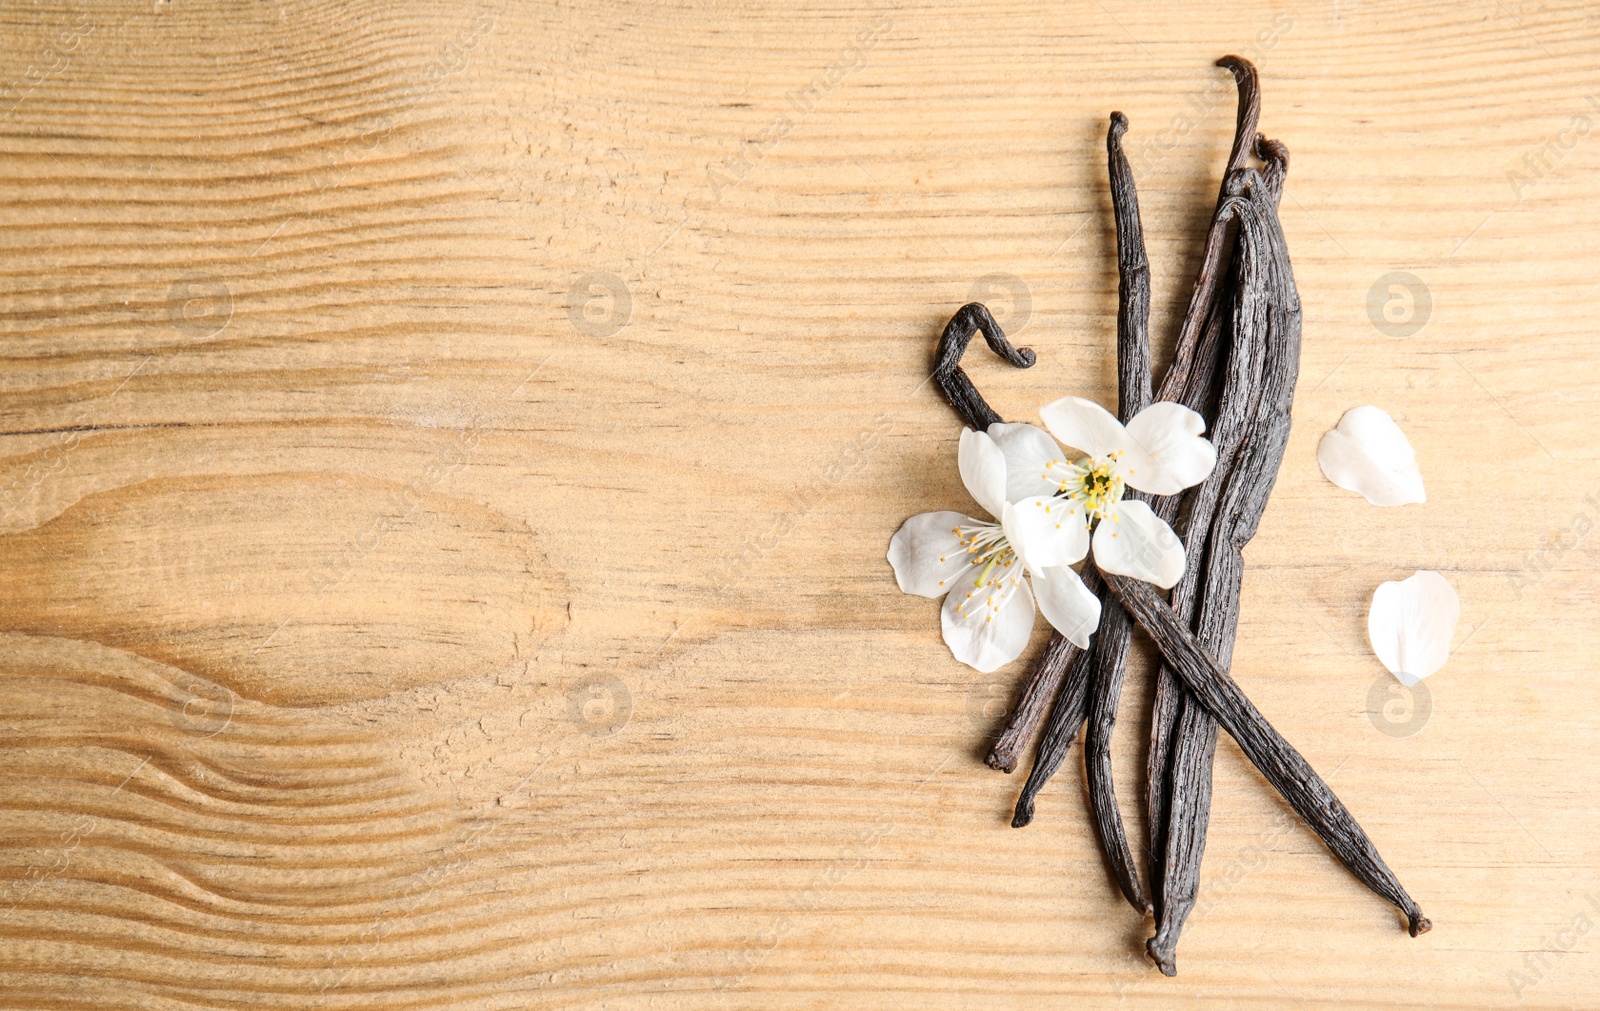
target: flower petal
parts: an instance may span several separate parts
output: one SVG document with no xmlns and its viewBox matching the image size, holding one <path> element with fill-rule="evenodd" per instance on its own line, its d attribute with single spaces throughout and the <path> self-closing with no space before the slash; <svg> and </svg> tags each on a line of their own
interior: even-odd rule
<svg viewBox="0 0 1600 1011">
<path fill-rule="evenodd" d="M 1414 452 L 1404 433 L 1387 413 L 1375 406 L 1361 406 L 1346 412 L 1337 426 L 1323 437 L 1317 451 L 1318 462 L 1325 476 L 1339 487 L 1358 492 L 1372 504 L 1386 506 L 1426 502 L 1426 495 Z"/>
<path fill-rule="evenodd" d="M 1216 464 L 1217 458 L 1214 446 L 1201 436 L 1205 429 L 1205 420 L 1198 413 L 1178 403 L 1163 401 L 1151 404 L 1129 421 L 1126 431 L 1144 452 L 1132 454 L 1120 462 L 1119 473 L 1127 485 L 1152 494 L 1169 495 L 1200 483 L 1210 475 Z"/>
<path fill-rule="evenodd" d="M 1034 623 L 1034 602 L 1020 565 L 1014 565 L 1002 575 L 994 574 L 982 587 L 975 585 L 982 572 L 977 566 L 961 576 L 944 602 L 941 616 L 944 639 L 958 660 L 985 673 L 992 672 L 1017 657 L 1027 645 Z"/>
<path fill-rule="evenodd" d="M 1003 518 L 1003 528 L 1007 541 L 1030 573 L 1036 576 L 1046 567 L 1071 565 L 1083 559 L 1089 550 L 1088 524 L 1081 503 L 1076 500 L 1040 494 L 1006 506 Z"/>
<path fill-rule="evenodd" d="M 1032 496 L 1053 494 L 1059 491 L 1070 474 L 1066 455 L 1049 434 L 1034 425 L 1002 422 L 991 425 L 986 432 L 1001 449 L 1006 461 L 1006 500 L 1014 503 Z"/>
<path fill-rule="evenodd" d="M 1042 407 L 1040 413 L 1050 432 L 1060 443 L 1096 459 L 1103 459 L 1115 451 L 1127 452 L 1139 447 L 1115 416 L 1093 401 L 1075 397 L 1064 397 Z"/>
<path fill-rule="evenodd" d="M 998 446 L 987 434 L 964 427 L 959 443 L 958 462 L 960 473 L 965 486 L 975 501 L 997 519 L 1001 518 L 1006 500 L 1006 459 Z"/>
<path fill-rule="evenodd" d="M 1094 563 L 1103 571 L 1132 577 L 1152 583 L 1162 588 L 1171 588 L 1182 576 L 1185 566 L 1185 551 L 1182 543 L 1167 524 L 1154 514 L 1147 504 L 1133 500 L 1123 500 L 1116 505 L 1110 515 L 1099 523 L 1093 535 Z"/>
<path fill-rule="evenodd" d="M 1369 642 L 1379 659 L 1405 686 L 1410 687 L 1439 669 L 1449 657 L 1451 643 L 1459 617 L 1459 598 L 1452 585 L 1437 572 L 1424 570 L 1403 581 L 1386 581 L 1375 590 L 1370 607 L 1368 623 Z"/>
<path fill-rule="evenodd" d="M 1033 576 L 1033 587 L 1039 609 L 1054 628 L 1080 649 L 1087 648 L 1092 634 L 1097 628 L 1101 612 L 1101 601 L 1084 584 L 1078 574 L 1070 568 L 1061 566 L 1047 568 Z"/>
<path fill-rule="evenodd" d="M 971 567 L 969 554 L 955 528 L 977 522 L 953 510 L 919 514 L 908 519 L 891 539 L 887 556 L 902 592 L 933 598 L 943 596 L 967 568 Z"/>
</svg>

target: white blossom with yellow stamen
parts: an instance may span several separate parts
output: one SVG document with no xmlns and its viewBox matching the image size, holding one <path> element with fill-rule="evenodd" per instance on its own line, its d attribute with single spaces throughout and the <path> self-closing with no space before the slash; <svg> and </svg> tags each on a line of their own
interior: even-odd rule
<svg viewBox="0 0 1600 1011">
<path fill-rule="evenodd" d="M 1035 600 L 1049 623 L 1077 646 L 1086 647 L 1100 617 L 1100 602 L 1071 567 L 1092 551 L 1100 569 L 1172 587 L 1184 570 L 1184 550 L 1171 529 L 1142 502 L 1122 500 L 1126 487 L 1168 495 L 1203 481 L 1215 465 L 1215 449 L 1201 436 L 1205 424 L 1198 414 L 1172 402 L 1152 405 L 1125 426 L 1093 402 L 1068 397 L 1046 406 L 1041 412 L 1052 433 L 1081 452 L 1071 460 L 1048 434 L 1033 425 L 998 423 L 982 433 L 964 429 L 957 458 L 963 481 L 972 497 L 999 522 L 976 519 L 952 511 L 926 513 L 910 518 L 891 539 L 888 557 L 902 591 L 945 600 L 942 614 L 943 636 L 958 660 L 990 673 L 1019 655 L 1032 633 Z"/>
</svg>

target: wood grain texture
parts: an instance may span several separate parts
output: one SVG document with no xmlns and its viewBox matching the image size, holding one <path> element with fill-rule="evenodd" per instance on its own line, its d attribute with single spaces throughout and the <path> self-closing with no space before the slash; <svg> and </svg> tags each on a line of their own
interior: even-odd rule
<svg viewBox="0 0 1600 1011">
<path fill-rule="evenodd" d="M 1596 573 L 1600 540 L 1600 178 L 1600 19 L 1577 4 L 1039 5 L 286 3 L 5 3 L 0 38 L 0 1007 L 60 1009 L 1070 1007 L 1588 1007 L 1600 991 Z M 969 505 L 953 465 L 958 424 L 927 378 L 938 329 L 963 302 L 984 300 L 1039 364 L 1016 371 L 976 348 L 966 368 L 1002 416 L 1021 420 L 1064 393 L 1114 400 L 1116 268 L 1102 140 L 1108 112 L 1123 110 L 1150 255 L 1157 373 L 1170 354 L 1233 126 L 1233 87 L 1211 61 L 1229 51 L 1255 59 L 1264 79 L 1263 129 L 1294 152 L 1282 213 L 1305 310 L 1302 374 L 1284 467 L 1247 559 L 1233 677 L 1344 799 L 1436 925 L 1419 940 L 1333 861 L 1228 741 L 1219 749 L 1205 878 L 1175 981 L 1158 976 L 1094 846 L 1076 748 L 1025 830 L 1007 826 L 1019 782 L 981 761 L 1028 659 L 983 676 L 951 660 L 931 602 L 897 593 L 883 553 L 911 513 Z M 1364 643 L 1371 589 L 1421 568 L 1441 570 L 1463 598 L 1457 652 L 1410 714 Z M 1428 484 L 1427 504 L 1378 510 L 1320 477 L 1314 447 L 1350 406 L 1383 406 L 1409 432 Z M 1130 833 L 1140 836 L 1150 650 L 1139 642 L 1113 758 Z"/>
</svg>

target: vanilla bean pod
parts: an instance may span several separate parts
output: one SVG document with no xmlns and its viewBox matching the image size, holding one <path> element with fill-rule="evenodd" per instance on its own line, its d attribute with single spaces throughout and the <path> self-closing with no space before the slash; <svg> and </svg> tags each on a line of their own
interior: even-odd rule
<svg viewBox="0 0 1600 1011">
<path fill-rule="evenodd" d="M 981 432 L 1002 420 L 978 392 L 960 366 L 960 361 L 974 332 L 981 332 L 992 351 L 1017 367 L 1026 369 L 1035 363 L 1036 355 L 1030 348 L 1014 348 L 986 307 L 980 303 L 969 303 L 957 311 L 946 325 L 939 343 L 933 377 L 952 406 L 972 429 Z"/>
<path fill-rule="evenodd" d="M 1215 659 L 1203 649 L 1181 619 L 1150 584 L 1125 577 L 1102 574 L 1107 584 L 1151 637 L 1191 693 L 1240 746 L 1241 751 L 1351 871 L 1369 888 L 1405 912 L 1412 937 L 1431 929 L 1431 923 L 1399 883 L 1359 824 L 1301 755 L 1272 727 Z"/>
<path fill-rule="evenodd" d="M 1186 690 L 1158 655 L 1151 713 L 1151 738 L 1147 758 L 1146 794 L 1147 810 L 1148 863 L 1152 898 L 1159 916 L 1162 899 L 1169 774 L 1170 748 Z M 1225 303 L 1213 311 L 1180 402 L 1208 419 L 1216 417 L 1221 395 L 1224 334 L 1230 332 L 1228 308 Z M 1185 546 L 1186 558 L 1196 565 L 1204 557 L 1209 531 L 1194 521 L 1195 499 L 1200 489 L 1195 487 L 1180 495 L 1164 498 L 1155 506 L 1158 517 L 1169 523 Z"/>
<path fill-rule="evenodd" d="M 1246 164 L 1256 136 L 1260 107 L 1259 79 L 1256 69 L 1249 61 L 1230 54 L 1217 60 L 1215 65 L 1229 70 L 1234 76 L 1239 97 L 1235 131 L 1228 163 L 1221 182 L 1216 207 L 1207 235 L 1201 264 L 1175 348 L 1174 356 L 1155 399 L 1181 401 L 1202 336 L 1215 307 L 1226 275 L 1227 222 L 1218 220 L 1218 214 L 1229 197 L 1229 178 Z"/>
<path fill-rule="evenodd" d="M 1184 575 L 1171 591 L 1170 606 L 1186 621 L 1192 621 L 1199 597 L 1211 591 L 1208 580 L 1211 527 L 1219 496 L 1230 475 L 1253 410 L 1251 394 L 1260 375 L 1261 359 L 1256 346 L 1230 346 L 1234 336 L 1230 307 L 1225 302 L 1214 311 L 1199 361 L 1207 367 L 1195 369 L 1183 403 L 1209 419 L 1208 433 L 1218 457 L 1211 478 L 1182 496 L 1180 508 L 1166 511 L 1178 513 L 1172 525 L 1184 544 L 1187 562 Z M 1174 808 L 1192 806 L 1177 794 L 1170 771 L 1180 745 L 1178 735 L 1180 716 L 1192 701 L 1169 666 L 1158 657 L 1155 693 L 1152 704 L 1151 748 L 1147 757 L 1147 809 L 1151 886 L 1158 924 L 1163 916 L 1167 900 L 1167 832 Z M 1232 218 L 1234 209 L 1226 206 L 1218 217 Z M 1231 658 L 1231 626 L 1227 650 Z"/>
<path fill-rule="evenodd" d="M 1094 822 L 1104 856 L 1125 898 L 1142 916 L 1153 912 L 1135 867 L 1115 793 L 1110 752 L 1132 636 L 1132 621 L 1110 593 L 1102 593 L 1102 609 L 1092 661 L 1084 750 L 1085 767 Z M 1121 144 L 1129 123 L 1122 113 L 1113 111 L 1107 135 L 1108 172 L 1118 245 L 1119 300 L 1117 353 L 1119 388 L 1118 418 L 1125 424 L 1151 403 L 1152 387 L 1148 327 L 1150 304 L 1149 268 L 1132 173 Z M 1130 489 L 1124 497 L 1149 504 L 1153 496 Z"/>
<path fill-rule="evenodd" d="M 1270 494 L 1287 440 L 1299 356 L 1300 308 L 1286 248 L 1276 214 L 1276 196 L 1261 174 L 1246 169 L 1234 177 L 1249 193 L 1239 201 L 1233 298 L 1235 303 L 1226 383 L 1218 407 L 1214 441 L 1218 444 L 1219 467 L 1190 503 L 1188 544 L 1201 540 L 1197 533 L 1205 530 L 1203 564 L 1190 567 L 1173 591 L 1170 605 L 1176 615 L 1191 622 L 1197 640 L 1224 668 L 1231 664 L 1243 567 L 1241 550 L 1253 535 Z M 1216 724 L 1202 706 L 1184 692 L 1175 726 L 1167 785 L 1167 821 L 1160 835 L 1164 842 L 1156 935 L 1146 944 L 1150 956 L 1168 976 L 1176 972 L 1174 953 L 1181 928 L 1195 902 L 1208 818 Z M 1270 152 L 1282 167 L 1286 154 L 1280 144 Z"/>
<path fill-rule="evenodd" d="M 1232 73 L 1238 92 L 1236 124 L 1229 160 L 1222 179 L 1201 262 L 1171 365 L 1164 379 L 1157 399 L 1175 400 L 1213 420 L 1221 379 L 1218 370 L 1229 300 L 1220 297 L 1228 275 L 1229 217 L 1223 210 L 1230 196 L 1230 177 L 1245 166 L 1256 133 L 1260 109 L 1259 77 L 1254 66 L 1244 58 L 1228 55 L 1215 62 Z M 1168 773 L 1171 747 L 1184 691 L 1171 671 L 1158 664 L 1152 703 L 1150 741 L 1147 757 L 1147 829 L 1152 891 L 1159 902 L 1163 885 Z M 1189 559 L 1201 558 L 1208 530 L 1174 519 L 1185 512 L 1202 489 L 1188 491 L 1180 501 L 1170 498 L 1155 505 L 1157 515 L 1172 525 L 1184 541 Z"/>
<path fill-rule="evenodd" d="M 993 351 L 1017 367 L 1030 368 L 1037 359 L 1032 349 L 1013 347 L 984 304 L 968 303 L 953 315 L 941 335 L 932 376 L 955 411 L 976 431 L 986 431 L 989 425 L 1002 422 L 959 365 L 972 336 L 980 331 Z M 1030 709 L 1022 714 L 1014 707 L 1007 725 L 988 756 L 988 764 L 1009 773 L 1015 766 L 1016 754 L 1037 723 L 1047 700 L 1055 697 L 1063 673 L 1081 651 L 1055 631 L 1030 680 L 1031 689 L 1024 692 L 1020 705 Z M 1085 566 L 1085 583 L 1092 594 L 1102 592 L 1097 573 Z M 1070 732 L 1074 737 L 1081 722 L 1082 685 L 1077 692 L 1080 713 Z"/>
<path fill-rule="evenodd" d="M 1111 780 L 1109 746 L 1122 685 L 1131 624 L 1112 596 L 1087 578 L 1085 583 L 1102 601 L 1101 619 L 1090 648 L 1070 659 L 1072 665 L 1036 755 L 1033 768 L 1019 796 L 1012 823 L 1015 828 L 1031 823 L 1036 795 L 1058 768 L 1085 718 L 1091 725 L 1085 741 L 1085 759 L 1093 812 L 1102 849 L 1124 895 L 1141 912 L 1151 911 L 1133 867 Z M 1121 145 L 1128 126 L 1126 116 L 1114 111 L 1107 134 L 1108 173 L 1118 244 L 1119 296 L 1118 319 L 1119 416 L 1124 423 L 1151 401 L 1151 387 L 1148 324 L 1150 294 L 1149 271 L 1133 178 Z M 1151 498 L 1130 489 L 1127 497 L 1149 502 Z M 1095 571 L 1092 566 L 1085 566 L 1086 577 Z M 1067 661 L 1054 660 L 1065 671 Z M 1054 636 L 1046 660 L 1056 645 Z"/>
<path fill-rule="evenodd" d="M 1151 704 L 1151 722 L 1146 774 L 1146 820 L 1152 893 L 1160 910 L 1167 815 L 1170 750 L 1185 692 L 1179 679 L 1158 658 Z M 1208 419 L 1208 435 L 1216 445 L 1215 421 L 1219 412 L 1228 358 L 1225 342 L 1232 335 L 1227 304 L 1222 304 L 1213 309 L 1179 402 Z M 1154 508 L 1159 518 L 1167 522 L 1183 542 L 1189 566 L 1203 558 L 1210 529 L 1195 520 L 1196 505 L 1205 485 L 1202 485 L 1159 501 Z M 1175 586 L 1174 607 L 1190 618 L 1193 602 L 1183 608 L 1183 594 Z M 1219 451 L 1219 465 L 1214 476 L 1223 470 Z"/>
<path fill-rule="evenodd" d="M 1220 367 L 1220 386 L 1205 416 L 1209 418 L 1209 433 L 1218 461 L 1209 480 L 1190 490 L 1183 500 L 1179 528 L 1188 561 L 1183 576 L 1171 591 L 1171 608 L 1186 620 L 1192 620 L 1201 597 L 1214 591 L 1209 581 L 1211 527 L 1225 490 L 1232 479 L 1236 456 L 1258 414 L 1262 393 L 1261 382 L 1266 349 L 1253 328 L 1230 313 L 1218 311 L 1212 315 L 1218 325 L 1207 336 L 1219 343 L 1209 351 L 1211 362 Z M 1161 897 L 1167 816 L 1166 796 L 1170 786 L 1169 749 L 1174 745 L 1177 720 L 1184 706 L 1184 691 L 1172 672 L 1163 665 L 1157 671 L 1168 680 L 1166 697 L 1158 696 L 1153 731 L 1166 730 L 1165 734 L 1153 733 L 1150 763 L 1150 816 L 1157 819 L 1150 827 L 1156 894 Z M 1227 287 L 1234 292 L 1260 283 L 1262 228 L 1240 228 Z M 1225 183 L 1225 191 L 1232 194 L 1216 214 L 1216 223 L 1225 224 L 1242 216 L 1257 218 L 1244 194 L 1245 180 L 1259 177 L 1252 171 L 1238 170 Z M 1220 340 L 1223 319 L 1227 321 L 1228 340 Z M 1225 650 L 1231 657 L 1231 630 Z M 1224 647 L 1207 642 L 1221 654 Z"/>
</svg>

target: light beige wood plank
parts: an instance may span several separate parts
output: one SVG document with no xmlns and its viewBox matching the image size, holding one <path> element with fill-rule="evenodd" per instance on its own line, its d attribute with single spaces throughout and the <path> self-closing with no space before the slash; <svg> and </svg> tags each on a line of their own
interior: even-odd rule
<svg viewBox="0 0 1600 1011">
<path fill-rule="evenodd" d="M 1600 378 L 1596 346 L 1600 22 L 1579 4 L 1100 5 L 287 3 L 7 4 L 0 11 L 0 676 L 0 1003 L 12 1008 L 274 1008 L 1141 1007 L 1585 1007 L 1599 988 L 1600 818 L 1595 811 Z M 1007 827 L 1018 780 L 982 767 L 983 739 L 1026 664 L 983 676 L 949 658 L 930 602 L 898 595 L 882 553 L 910 513 L 967 505 L 953 462 L 958 423 L 926 379 L 939 327 L 977 288 L 1040 361 L 1023 372 L 975 352 L 969 370 L 1004 415 L 1023 420 L 1056 395 L 1112 396 L 1115 278 L 1102 132 L 1110 110 L 1126 111 L 1153 271 L 1158 363 L 1167 360 L 1232 127 L 1233 90 L 1211 61 L 1230 51 L 1256 59 L 1265 85 L 1263 129 L 1293 151 L 1283 213 L 1307 316 L 1294 436 L 1248 565 L 1234 674 L 1355 811 L 1437 927 L 1416 941 L 1299 824 L 1229 742 L 1221 747 L 1203 897 L 1169 981 L 1140 957 L 1143 930 L 1111 887 L 1093 840 L 1075 755 L 1025 832 Z M 1363 638 L 1370 590 L 1421 567 L 1444 571 L 1463 596 L 1459 652 L 1428 684 L 1431 711 L 1412 734 Z M 1428 504 L 1380 511 L 1321 479 L 1314 447 L 1346 408 L 1382 405 L 1409 431 L 1428 483 Z M 1115 753 L 1123 805 L 1138 834 L 1149 665 L 1138 657 Z M 1432 303 L 1425 327 L 1399 338 L 1372 323 L 1369 293 L 1393 271 L 1417 276 Z"/>
</svg>

